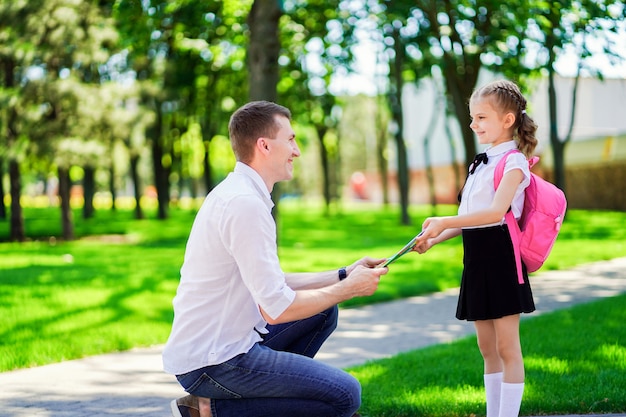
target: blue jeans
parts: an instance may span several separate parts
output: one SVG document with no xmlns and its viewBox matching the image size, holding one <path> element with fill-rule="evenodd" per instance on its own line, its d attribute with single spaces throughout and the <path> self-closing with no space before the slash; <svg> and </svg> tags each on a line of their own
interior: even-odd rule
<svg viewBox="0 0 626 417">
<path fill-rule="evenodd" d="M 191 394 L 212 399 L 211 405 L 213 417 L 327 417 L 350 417 L 359 409 L 361 398 L 361 388 L 359 382 L 349 374 L 341 370 L 312 359 L 324 342 L 337 327 L 338 310 L 336 306 L 307 319 L 267 327 L 269 333 L 247 353 L 239 355 L 221 364 L 205 367 L 176 377 L 184 389 Z"/>
</svg>

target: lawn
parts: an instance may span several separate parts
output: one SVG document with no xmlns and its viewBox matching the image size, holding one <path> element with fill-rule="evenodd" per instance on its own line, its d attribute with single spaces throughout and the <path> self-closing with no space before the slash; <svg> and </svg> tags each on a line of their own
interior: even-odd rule
<svg viewBox="0 0 626 417">
<path fill-rule="evenodd" d="M 523 320 L 520 329 L 526 368 L 525 392 L 520 415 L 547 415 L 626 413 L 626 328 L 623 324 L 626 317 L 623 307 L 626 302 L 626 295 L 622 295 Z M 440 417 L 485 416 L 482 363 L 475 336 L 453 342 L 404 353 L 388 359 L 380 360 L 349 369 L 363 385 L 363 405 L 360 411 L 364 417 Z"/>
<path fill-rule="evenodd" d="M 61 242 L 58 209 L 30 208 L 25 211 L 27 232 L 34 239 L 24 243 L 0 242 L 0 372 L 119 350 L 165 343 L 172 320 L 171 300 L 176 290 L 185 244 L 195 210 L 173 209 L 169 220 L 133 220 L 131 211 L 98 211 L 95 218 L 85 221 L 75 212 L 77 241 Z M 625 335 L 615 325 L 626 321 L 622 297 L 525 321 L 522 327 L 529 379 L 523 412 L 539 414 L 541 410 L 625 411 L 623 394 L 614 395 L 615 379 L 624 387 Z M 474 340 L 470 339 L 417 351 L 354 369 L 364 386 L 364 413 L 371 416 L 453 415 L 448 410 L 459 410 L 459 416 L 482 413 L 481 363 Z M 281 205 L 279 228 L 279 251 L 284 271 L 307 271 L 338 268 L 363 256 L 388 257 L 417 233 L 424 218 L 431 213 L 430 207 L 412 207 L 413 226 L 399 226 L 397 209 L 362 205 L 345 207 L 342 213 L 325 217 L 320 210 L 296 201 Z M 588 262 L 626 256 L 626 213 L 569 210 L 556 246 L 544 269 L 561 269 Z M 342 308 L 422 294 L 458 286 L 462 253 L 460 238 L 442 244 L 425 255 L 409 254 L 393 264 L 375 296 L 347 301 Z M 438 207 L 439 214 L 453 214 L 455 206 Z M 0 221 L 0 236 L 8 236 L 8 224 Z"/>
</svg>

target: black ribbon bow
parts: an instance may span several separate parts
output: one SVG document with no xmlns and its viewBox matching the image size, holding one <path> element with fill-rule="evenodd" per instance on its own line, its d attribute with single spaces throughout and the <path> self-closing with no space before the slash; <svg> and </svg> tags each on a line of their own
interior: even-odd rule
<svg viewBox="0 0 626 417">
<path fill-rule="evenodd" d="M 488 160 L 488 157 L 486 153 L 480 153 L 475 156 L 475 157 L 473 161 L 470 165 L 470 167 L 469 174 L 472 175 L 480 164 L 482 163 L 487 164 Z"/>
</svg>

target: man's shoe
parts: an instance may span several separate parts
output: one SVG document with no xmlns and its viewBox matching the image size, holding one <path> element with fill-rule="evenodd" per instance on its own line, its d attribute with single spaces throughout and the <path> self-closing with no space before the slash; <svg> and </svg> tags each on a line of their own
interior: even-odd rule
<svg viewBox="0 0 626 417">
<path fill-rule="evenodd" d="M 170 403 L 172 415 L 175 417 L 200 417 L 199 407 L 198 402 L 198 397 L 191 395 L 187 395 L 185 396 L 174 400 Z"/>
</svg>

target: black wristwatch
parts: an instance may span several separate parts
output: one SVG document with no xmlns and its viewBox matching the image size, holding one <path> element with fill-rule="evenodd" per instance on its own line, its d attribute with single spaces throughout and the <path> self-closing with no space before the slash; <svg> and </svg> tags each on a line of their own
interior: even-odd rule
<svg viewBox="0 0 626 417">
<path fill-rule="evenodd" d="M 347 276 L 347 274 L 346 267 L 343 267 L 338 270 L 338 276 L 340 281 L 346 278 Z"/>
</svg>

